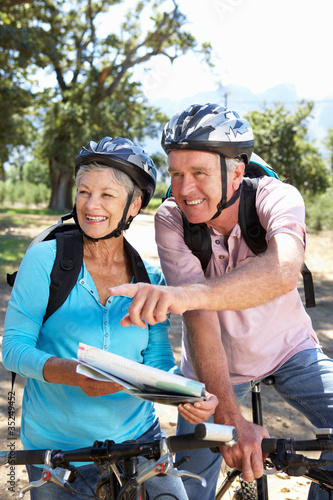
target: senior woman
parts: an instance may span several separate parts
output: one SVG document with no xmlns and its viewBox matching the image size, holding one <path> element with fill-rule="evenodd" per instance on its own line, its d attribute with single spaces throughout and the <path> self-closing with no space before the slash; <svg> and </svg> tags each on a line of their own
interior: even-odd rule
<svg viewBox="0 0 333 500">
<path fill-rule="evenodd" d="M 92 141 L 80 150 L 75 162 L 77 192 L 73 212 L 75 220 L 83 236 L 83 263 L 77 282 L 63 305 L 43 323 L 49 294 L 50 276 L 56 253 L 56 240 L 45 241 L 31 247 L 21 263 L 7 311 L 3 341 L 3 365 L 27 378 L 22 405 L 21 439 L 25 449 L 68 449 L 89 446 L 96 440 L 110 439 L 119 442 L 130 440 L 151 440 L 161 437 L 159 421 L 152 403 L 138 399 L 123 392 L 121 385 L 111 382 L 97 382 L 76 373 L 76 360 L 79 341 L 167 371 L 178 372 L 168 338 L 169 321 L 141 329 L 136 327 L 124 328 L 119 324 L 132 299 L 125 297 L 109 297 L 108 288 L 135 280 L 131 257 L 131 247 L 124 241 L 123 232 L 142 208 L 147 206 L 154 192 L 156 171 L 152 161 L 139 146 L 126 139 L 105 137 L 98 144 Z M 182 500 L 187 498 L 181 479 L 168 476 L 152 478 L 146 485 L 149 497 L 169 498 L 173 494 Z M 68 493 L 52 482 L 31 490 L 31 500 L 52 500 L 82 498 Z M 191 417 L 198 422 L 206 420 L 213 412 L 217 402 L 215 396 L 209 396 L 199 409 L 191 405 Z M 79 468 L 81 475 L 94 487 L 98 478 L 98 469 L 92 465 L 82 464 Z M 164 284 L 164 278 L 156 267 L 144 262 L 151 284 Z M 28 466 L 30 481 L 41 478 L 41 468 Z M 82 480 L 79 485 L 80 493 L 91 494 Z M 187 411 L 180 406 L 179 411 L 188 415 Z"/>
</svg>

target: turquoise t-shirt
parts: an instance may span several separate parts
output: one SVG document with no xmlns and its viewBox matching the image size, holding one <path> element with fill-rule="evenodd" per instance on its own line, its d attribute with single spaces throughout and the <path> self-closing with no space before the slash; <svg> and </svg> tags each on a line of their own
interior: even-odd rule
<svg viewBox="0 0 333 500">
<path fill-rule="evenodd" d="M 120 325 L 120 321 L 127 311 L 132 299 L 124 296 L 109 298 L 105 306 L 99 304 L 97 290 L 91 277 L 83 263 L 77 282 L 64 304 L 42 325 L 42 320 L 46 309 L 49 293 L 50 275 L 56 252 L 56 242 L 52 240 L 35 245 L 28 250 L 20 266 L 7 310 L 3 340 L 3 363 L 6 368 L 27 377 L 22 406 L 21 439 L 25 449 L 68 449 L 89 446 L 96 440 L 110 439 L 119 442 L 138 438 L 150 428 L 156 419 L 156 414 L 152 403 L 141 400 L 122 392 L 101 397 L 89 397 L 78 387 L 48 383 L 42 378 L 43 366 L 47 359 L 53 356 L 69 359 L 76 358 L 79 341 L 96 347 L 166 371 L 178 372 L 168 337 L 169 321 L 143 329 L 132 326 L 124 328 Z M 144 262 L 152 284 L 165 284 L 164 277 L 158 268 Z"/>
</svg>

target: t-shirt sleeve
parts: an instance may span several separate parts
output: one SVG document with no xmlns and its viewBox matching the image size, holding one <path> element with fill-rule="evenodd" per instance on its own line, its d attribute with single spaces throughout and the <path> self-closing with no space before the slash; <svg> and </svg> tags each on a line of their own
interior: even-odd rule
<svg viewBox="0 0 333 500">
<path fill-rule="evenodd" d="M 182 219 L 180 210 L 172 197 L 161 205 L 155 215 L 155 237 L 162 269 L 168 285 L 175 286 L 187 283 L 199 281 L 205 279 L 204 273 L 199 260 L 191 251 L 184 242 L 184 235 Z"/>
<path fill-rule="evenodd" d="M 262 225 L 266 230 L 266 237 L 267 243 L 275 234 L 283 232 L 292 234 L 300 239 L 305 246 L 306 243 L 305 208 L 303 198 L 297 189 L 293 186 L 272 178 L 265 177 L 260 179 L 256 199 L 256 206 L 259 219 Z"/>
<path fill-rule="evenodd" d="M 4 366 L 9 370 L 14 371 L 23 376 L 35 378 L 43 380 L 42 372 L 45 361 L 51 356 L 36 347 L 49 297 L 50 274 L 55 258 L 55 246 L 48 242 L 43 242 L 30 248 L 26 253 L 22 261 L 17 274 L 6 314 L 2 350 Z"/>
</svg>

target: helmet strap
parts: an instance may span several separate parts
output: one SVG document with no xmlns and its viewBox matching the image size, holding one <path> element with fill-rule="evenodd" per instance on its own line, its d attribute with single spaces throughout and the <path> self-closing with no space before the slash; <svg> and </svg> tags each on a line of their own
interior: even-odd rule
<svg viewBox="0 0 333 500">
<path fill-rule="evenodd" d="M 76 205 L 74 205 L 72 212 L 75 221 L 84 237 L 86 237 L 89 241 L 96 242 L 100 240 L 110 239 L 110 238 L 114 237 L 116 238 L 120 236 L 124 230 L 128 229 L 130 225 L 134 218 L 133 216 L 129 216 L 127 220 L 127 214 L 133 198 L 134 190 L 128 194 L 126 204 L 124 208 L 123 215 L 120 221 L 115 229 L 110 233 L 100 238 L 93 238 L 89 236 L 83 231 L 78 222 L 76 209 Z"/>
<path fill-rule="evenodd" d="M 223 210 L 231 206 L 236 202 L 240 195 L 240 188 L 236 191 L 229 201 L 227 201 L 227 172 L 226 161 L 224 156 L 220 155 L 221 174 L 222 188 L 222 196 L 221 200 L 217 206 L 217 211 L 213 217 L 209 220 L 213 220 L 219 216 Z"/>
</svg>

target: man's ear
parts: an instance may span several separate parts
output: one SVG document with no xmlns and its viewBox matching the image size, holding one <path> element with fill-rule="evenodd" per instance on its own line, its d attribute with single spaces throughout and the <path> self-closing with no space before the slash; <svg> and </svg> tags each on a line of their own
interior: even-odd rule
<svg viewBox="0 0 333 500">
<path fill-rule="evenodd" d="M 239 163 L 233 173 L 233 187 L 236 191 L 238 189 L 243 178 L 244 173 L 245 169 L 245 165 L 244 162 L 239 162 Z"/>
</svg>

